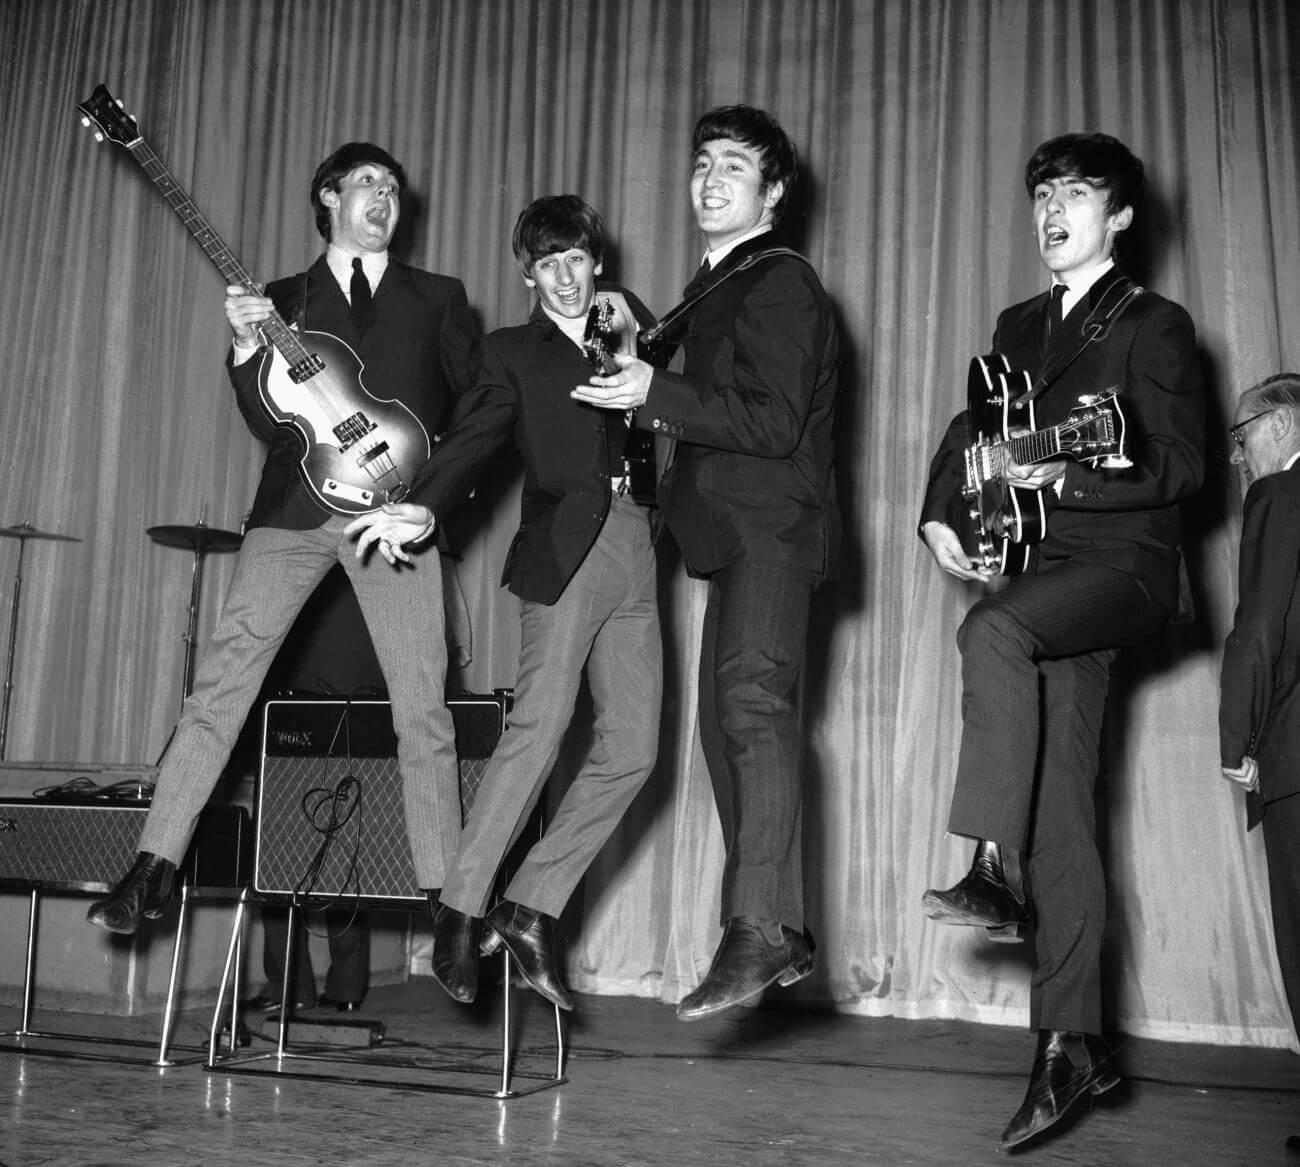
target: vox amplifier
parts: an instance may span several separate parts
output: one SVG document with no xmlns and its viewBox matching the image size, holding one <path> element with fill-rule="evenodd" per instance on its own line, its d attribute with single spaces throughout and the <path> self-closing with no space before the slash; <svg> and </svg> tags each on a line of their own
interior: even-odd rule
<svg viewBox="0 0 1300 1167">
<path fill-rule="evenodd" d="M 129 869 L 136 856 L 138 839 L 150 805 L 147 800 L 114 801 L 72 797 L 53 799 L 35 797 L 0 800 L 0 886 L 51 891 L 108 892 Z M 193 887 L 224 888 L 244 886 L 249 880 L 251 844 L 248 813 L 242 806 L 205 807 L 181 869 Z"/>
<path fill-rule="evenodd" d="M 265 706 L 261 767 L 257 801 L 254 889 L 265 898 L 299 897 L 304 906 L 374 902 L 423 900 L 410 855 L 390 705 L 386 700 L 270 700 Z M 463 815 L 472 804 L 489 758 L 504 730 L 510 693 L 500 689 L 491 695 L 448 698 L 455 727 Z"/>
</svg>

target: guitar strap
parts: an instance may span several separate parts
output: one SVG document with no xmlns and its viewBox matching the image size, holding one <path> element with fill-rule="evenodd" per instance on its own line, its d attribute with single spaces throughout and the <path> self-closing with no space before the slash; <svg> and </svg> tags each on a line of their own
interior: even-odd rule
<svg viewBox="0 0 1300 1167">
<path fill-rule="evenodd" d="M 790 256 L 812 266 L 811 261 L 797 251 L 787 247 L 774 247 L 755 252 L 727 271 L 714 282 L 698 293 L 674 307 L 657 324 L 638 331 L 637 342 L 648 349 L 653 349 L 662 339 L 666 332 L 686 317 L 699 303 L 733 276 L 751 268 L 764 259 L 779 256 Z"/>
<path fill-rule="evenodd" d="M 1144 289 L 1128 276 L 1122 274 L 1106 291 L 1083 323 L 1081 340 L 1044 368 L 1035 382 L 1013 405 L 1022 406 L 1036 399 L 1077 359 L 1088 346 L 1105 338 L 1115 323 Z"/>
</svg>

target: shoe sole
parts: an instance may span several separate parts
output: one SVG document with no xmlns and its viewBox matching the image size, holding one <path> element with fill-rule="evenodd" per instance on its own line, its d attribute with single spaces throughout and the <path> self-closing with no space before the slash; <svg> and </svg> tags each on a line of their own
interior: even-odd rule
<svg viewBox="0 0 1300 1167">
<path fill-rule="evenodd" d="M 922 905 L 926 916 L 932 921 L 949 925 L 983 927 L 988 930 L 992 939 L 1002 942 L 1015 942 L 1022 939 L 1028 923 L 1021 921 L 1005 921 L 971 912 L 963 912 L 953 909 L 944 901 L 927 895 L 923 897 Z"/>
<path fill-rule="evenodd" d="M 774 984 L 784 987 L 789 987 L 808 977 L 815 969 L 815 952 L 809 952 L 751 992 L 743 996 L 719 1005 L 684 1013 L 680 1004 L 677 1010 L 678 1019 L 685 1022 L 702 1020 L 753 1000 Z"/>
<path fill-rule="evenodd" d="M 132 921 L 125 925 L 118 925 L 106 918 L 105 913 L 92 911 L 87 913 L 87 922 L 100 927 L 114 934 L 127 936 L 134 935 L 138 927 L 138 921 Z"/>
<path fill-rule="evenodd" d="M 107 918 L 107 909 L 96 909 L 92 907 L 87 913 L 86 921 L 118 935 L 134 935 L 138 929 L 141 917 L 150 920 L 161 919 L 168 904 L 164 904 L 141 911 L 138 917 L 123 925 L 116 925 Z"/>
</svg>

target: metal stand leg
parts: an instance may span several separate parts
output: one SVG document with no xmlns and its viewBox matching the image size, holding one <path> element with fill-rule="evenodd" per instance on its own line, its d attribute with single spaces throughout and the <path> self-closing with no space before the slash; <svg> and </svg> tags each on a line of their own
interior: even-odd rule
<svg viewBox="0 0 1300 1167">
<path fill-rule="evenodd" d="M 230 1039 L 229 1049 L 233 1053 L 236 1047 L 236 1031 L 238 1020 L 239 961 L 242 950 L 242 932 L 248 899 L 246 889 L 240 896 L 236 910 L 209 1034 L 208 1053 L 205 1068 L 211 1070 L 217 1066 L 216 1050 L 227 987 L 231 990 Z"/>
<path fill-rule="evenodd" d="M 510 1097 L 509 1089 L 513 1051 L 512 1046 L 512 995 L 511 958 L 508 949 L 502 944 L 503 964 L 503 1022 L 501 1084 L 497 1097 Z"/>
<path fill-rule="evenodd" d="M 30 897 L 28 934 L 25 971 L 22 1020 L 20 1034 L 27 1035 L 30 1031 L 30 1023 L 34 985 L 38 908 L 38 891 L 33 887 Z"/>
<path fill-rule="evenodd" d="M 184 950 L 190 893 L 189 885 L 183 884 L 160 1040 L 156 1042 L 142 1038 L 110 1037 L 90 1032 L 37 1030 L 32 1027 L 34 1009 L 40 894 L 38 889 L 30 888 L 29 917 L 20 1028 L 0 1033 L 0 1038 L 13 1040 L 0 1041 L 0 1052 L 167 1068 L 189 1064 L 202 1060 L 202 1050 L 184 1046 L 178 1047 L 198 1056 L 179 1058 L 171 1056 L 178 1006 L 181 956 Z M 125 1055 L 121 1053 L 93 1053 L 63 1043 L 123 1048 L 135 1047 L 150 1051 L 147 1057 Z"/>
<path fill-rule="evenodd" d="M 558 1081 L 563 1078 L 563 1073 L 566 1053 L 561 1012 L 558 1006 L 554 1006 L 554 1017 L 556 1037 L 556 1062 L 555 1077 Z"/>
<path fill-rule="evenodd" d="M 182 883 L 180 905 L 172 956 L 159 1053 L 156 1065 L 164 1067 L 174 1064 L 167 1058 L 175 1019 L 177 989 L 180 960 L 182 952 L 189 905 L 189 883 Z"/>
<path fill-rule="evenodd" d="M 288 912 L 288 924 L 284 955 L 284 964 L 282 976 L 282 990 L 278 1031 L 277 1056 L 283 1058 L 286 1050 L 290 1014 L 293 1002 L 291 992 L 295 936 L 299 910 L 296 903 L 291 903 Z"/>
<path fill-rule="evenodd" d="M 274 1052 L 233 1052 L 219 1057 L 217 1041 L 228 985 L 234 990 L 248 892 L 240 898 L 209 1036 L 206 1071 L 230 1074 L 331 1082 L 342 1085 L 388 1088 L 486 1098 L 511 1099 L 564 1084 L 565 1047 L 561 1011 L 554 1007 L 557 1048 L 554 1075 L 522 1068 L 516 1075 L 514 1063 L 517 1052 L 513 1030 L 516 1017 L 512 985 L 512 959 L 503 945 L 503 1002 L 502 1063 L 499 1074 L 488 1064 L 475 1060 L 430 1066 L 426 1059 L 414 1059 L 400 1051 L 411 1043 L 401 1042 L 395 1050 L 376 1049 L 362 1055 L 308 1046 L 290 1049 L 288 1035 L 292 995 L 291 967 L 300 906 L 290 904 L 278 1039 Z M 473 1086 L 438 1082 L 438 1076 L 445 1073 L 496 1076 L 495 1085 Z M 313 1065 L 338 1067 L 338 1073 L 306 1068 Z M 348 1073 L 347 1066 L 364 1066 L 363 1074 Z M 529 1079 L 528 1085 L 516 1088 L 514 1079 Z M 396 1077 L 404 1071 L 416 1071 L 418 1076 Z"/>
<path fill-rule="evenodd" d="M 29 916 L 21 1022 L 18 1030 L 8 1031 L 5 1035 L 20 1038 L 32 1035 L 30 1025 L 31 1017 L 36 945 L 38 906 L 38 891 L 34 888 L 30 890 Z"/>
</svg>

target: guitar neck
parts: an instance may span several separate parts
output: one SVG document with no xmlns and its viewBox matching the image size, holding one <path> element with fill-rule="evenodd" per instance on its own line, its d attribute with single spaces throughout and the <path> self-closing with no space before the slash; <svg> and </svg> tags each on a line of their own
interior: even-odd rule
<svg viewBox="0 0 1300 1167">
<path fill-rule="evenodd" d="M 126 147 L 221 273 L 228 285 L 237 284 L 256 294 L 261 294 L 262 290 L 207 220 L 174 176 L 141 137 Z M 260 326 L 265 336 L 280 352 L 292 368 L 311 356 L 278 312 L 274 312 Z"/>
<path fill-rule="evenodd" d="M 1061 426 L 1056 426 L 1043 429 L 1008 439 L 1003 444 L 1005 450 L 1015 462 L 1021 465 L 1029 465 L 1051 459 L 1069 451 L 1062 449 L 1060 438 Z"/>
</svg>

